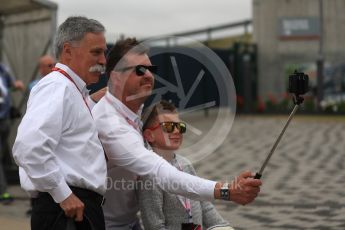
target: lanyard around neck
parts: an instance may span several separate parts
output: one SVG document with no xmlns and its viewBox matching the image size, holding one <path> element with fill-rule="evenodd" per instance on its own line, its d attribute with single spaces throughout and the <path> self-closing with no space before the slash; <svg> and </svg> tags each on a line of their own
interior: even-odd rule
<svg viewBox="0 0 345 230">
<path fill-rule="evenodd" d="M 188 216 L 188 222 L 190 223 L 194 222 L 192 220 L 192 212 L 190 199 L 187 198 L 179 195 L 177 195 L 177 196 L 185 210 Z M 179 170 L 183 172 L 183 169 L 175 157 L 176 164 L 175 167 Z"/>
<path fill-rule="evenodd" d="M 88 109 L 90 113 L 91 117 L 93 117 L 89 106 L 88 105 L 82 93 L 78 87 L 77 86 L 75 82 L 70 76 L 68 73 L 61 69 L 57 67 L 55 67 L 51 69 L 53 70 L 51 71 L 56 71 L 61 73 L 62 74 L 73 83 L 81 95 L 85 104 Z M 100 140 L 100 143 L 103 149 L 104 155 L 107 162 L 108 160 L 108 158 L 105 152 L 102 142 Z"/>
<path fill-rule="evenodd" d="M 118 109 L 117 108 L 117 112 L 121 114 L 120 115 L 124 118 L 125 118 L 125 119 L 129 125 L 130 125 L 135 129 L 140 132 L 141 132 L 140 126 L 129 118 L 124 113 Z M 107 95 L 105 95 L 105 98 L 109 104 L 115 107 L 115 110 L 116 108 L 113 104 L 113 103 Z"/>
<path fill-rule="evenodd" d="M 75 82 L 67 72 L 57 67 L 52 68 L 52 71 L 56 71 L 59 72 L 72 82 L 81 95 L 85 104 L 87 107 L 92 117 L 92 115 L 91 110 L 89 106 L 86 101 L 86 100 L 81 91 L 78 87 Z"/>
</svg>

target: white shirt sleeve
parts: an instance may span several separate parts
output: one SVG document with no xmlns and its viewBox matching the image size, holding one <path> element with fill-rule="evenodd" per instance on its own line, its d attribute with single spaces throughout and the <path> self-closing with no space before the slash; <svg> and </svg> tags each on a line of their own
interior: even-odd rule
<svg viewBox="0 0 345 230">
<path fill-rule="evenodd" d="M 48 192 L 52 196 L 55 202 L 59 203 L 66 199 L 72 193 L 65 180 L 55 156 L 54 151 L 60 139 L 64 124 L 67 124 L 63 119 L 68 108 L 66 108 L 66 98 L 68 98 L 66 87 L 56 86 L 56 83 L 50 82 L 46 84 L 42 84 L 34 89 L 31 93 L 26 113 L 21 122 L 13 148 L 13 155 L 16 162 L 19 166 L 23 168 L 37 191 Z"/>
<path fill-rule="evenodd" d="M 130 125 L 122 124 L 115 121 L 119 119 L 111 119 L 109 116 L 108 119 L 96 119 L 97 126 L 99 131 L 99 136 L 109 160 L 108 165 L 112 166 L 112 164 L 123 167 L 136 174 L 141 176 L 148 175 L 152 176 L 155 182 L 165 191 L 181 195 L 198 200 L 214 200 L 214 189 L 216 182 L 200 178 L 180 171 L 165 160 L 153 152 L 145 148 L 142 138 L 139 132 L 135 131 Z"/>
</svg>

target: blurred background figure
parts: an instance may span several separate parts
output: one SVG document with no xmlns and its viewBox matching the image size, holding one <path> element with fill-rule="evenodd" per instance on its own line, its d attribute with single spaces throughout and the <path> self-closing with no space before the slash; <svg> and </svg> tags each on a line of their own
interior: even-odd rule
<svg viewBox="0 0 345 230">
<path fill-rule="evenodd" d="M 40 57 L 38 64 L 39 74 L 38 78 L 37 78 L 30 82 L 29 86 L 28 87 L 29 91 L 36 85 L 39 80 L 51 72 L 53 67 L 54 67 L 56 61 L 55 60 L 52 56 L 48 55 L 43 55 L 45 56 Z"/>
<path fill-rule="evenodd" d="M 23 91 L 25 87 L 22 81 L 18 81 L 11 75 L 8 67 L 0 63 L 0 203 L 7 204 L 11 203 L 13 201 L 13 197 L 7 192 L 7 184 L 6 177 L 4 171 L 4 162 L 8 163 L 8 160 L 4 160 L 10 158 L 11 158 L 10 148 L 9 145 L 8 140 L 10 129 L 11 108 L 13 108 L 11 99 L 10 90 L 13 89 L 18 89 Z"/>
</svg>

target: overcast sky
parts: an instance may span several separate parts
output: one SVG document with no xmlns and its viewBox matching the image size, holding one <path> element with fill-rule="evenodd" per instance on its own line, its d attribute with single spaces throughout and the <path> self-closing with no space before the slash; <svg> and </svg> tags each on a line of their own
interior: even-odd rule
<svg viewBox="0 0 345 230">
<path fill-rule="evenodd" d="M 80 1 L 72 0 L 50 0 L 58 4 L 58 24 L 64 21 L 68 16 L 75 15 L 81 15 L 96 19 L 105 25 L 107 32 L 106 36 L 108 41 L 115 40 L 122 34 L 129 36 L 135 36 L 139 38 L 144 38 L 154 36 L 205 28 L 222 24 L 235 22 L 252 18 L 252 0 L 84 0 Z"/>
</svg>

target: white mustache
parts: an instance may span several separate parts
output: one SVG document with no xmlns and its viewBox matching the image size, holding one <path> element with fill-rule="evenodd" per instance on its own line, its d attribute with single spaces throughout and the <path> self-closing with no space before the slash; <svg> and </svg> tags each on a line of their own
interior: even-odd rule
<svg viewBox="0 0 345 230">
<path fill-rule="evenodd" d="M 99 72 L 103 74 L 105 71 L 106 67 L 103 65 L 102 65 L 97 64 L 89 68 L 89 72 Z"/>
</svg>

